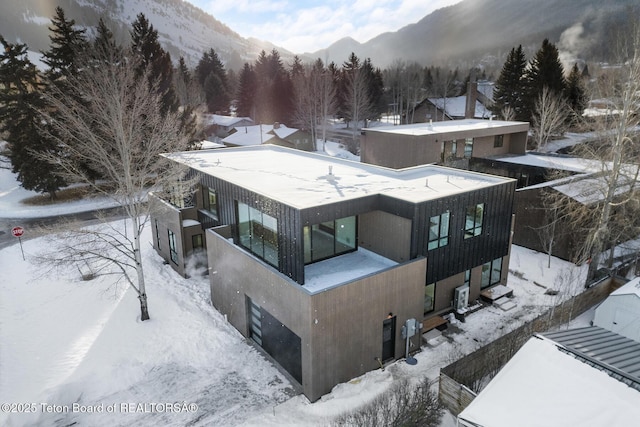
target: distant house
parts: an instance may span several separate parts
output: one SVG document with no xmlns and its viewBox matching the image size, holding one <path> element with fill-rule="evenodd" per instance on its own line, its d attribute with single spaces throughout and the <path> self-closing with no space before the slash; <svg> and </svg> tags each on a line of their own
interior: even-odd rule
<svg viewBox="0 0 640 427">
<path fill-rule="evenodd" d="M 640 277 L 636 277 L 609 295 L 596 309 L 593 324 L 621 335 L 640 343 Z"/>
<path fill-rule="evenodd" d="M 417 105 L 410 120 L 413 123 L 419 123 L 423 122 L 468 119 L 488 119 L 492 117 L 492 113 L 489 109 L 493 102 L 493 83 L 489 82 L 470 82 L 468 86 L 466 95 L 451 97 L 430 97 L 425 99 Z"/>
<path fill-rule="evenodd" d="M 509 263 L 514 183 L 513 179 L 431 165 L 396 170 L 268 144 L 264 145 L 167 154 L 166 159 L 184 165 L 199 182 L 189 206 L 153 195 L 153 247 L 178 273 L 186 275 L 193 254 L 204 249 L 208 265 L 212 303 L 236 329 L 272 357 L 300 384 L 306 396 L 313 402 L 339 384 L 405 356 L 406 344 L 401 335 L 402 325 L 415 318 L 424 332 L 447 323 L 442 315 L 464 309 L 484 292 L 506 284 Z M 411 350 L 418 350 L 414 340 Z"/>
<path fill-rule="evenodd" d="M 519 122 L 492 120 L 464 119 L 450 121 L 391 126 L 377 126 L 363 129 L 360 145 L 362 162 L 393 168 L 400 168 L 435 163 L 467 169 L 472 159 L 511 154 L 525 154 L 529 123 Z"/>
<path fill-rule="evenodd" d="M 426 98 L 416 107 L 414 115 L 414 123 L 420 122 L 453 120 L 458 120 L 466 118 L 465 110 L 467 97 L 463 96 L 440 98 Z M 468 118 L 485 119 L 489 119 L 492 115 L 491 111 L 483 105 L 480 101 L 476 100 L 473 116 Z"/>
<path fill-rule="evenodd" d="M 538 335 L 531 338 L 458 416 L 458 425 L 470 427 L 508 427 L 571 426 L 592 427 L 637 425 L 640 418 L 640 343 L 595 326 Z"/>
<path fill-rule="evenodd" d="M 223 138 L 231 134 L 235 127 L 249 126 L 254 124 L 252 119 L 248 117 L 239 117 L 227 116 L 212 114 L 203 114 L 201 117 L 205 137 L 214 137 Z"/>
<path fill-rule="evenodd" d="M 264 124 L 249 126 L 236 127 L 233 132 L 222 140 L 225 145 L 231 147 L 251 146 L 265 144 L 271 144 L 308 151 L 315 151 L 315 146 L 312 141 L 310 133 L 294 128 L 290 128 L 277 122 L 272 125 Z"/>
</svg>

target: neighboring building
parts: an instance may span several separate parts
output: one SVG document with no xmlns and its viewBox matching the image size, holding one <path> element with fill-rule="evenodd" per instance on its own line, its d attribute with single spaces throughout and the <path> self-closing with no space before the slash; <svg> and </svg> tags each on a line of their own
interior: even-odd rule
<svg viewBox="0 0 640 427">
<path fill-rule="evenodd" d="M 640 343 L 640 277 L 636 277 L 609 295 L 596 309 L 593 324 L 623 336 Z"/>
<path fill-rule="evenodd" d="M 434 121 L 441 121 L 458 120 L 466 118 L 484 119 L 488 119 L 494 114 L 478 100 L 475 100 L 474 110 L 471 116 L 467 117 L 466 109 L 467 105 L 467 95 L 462 96 L 441 98 L 428 98 L 424 100 L 416 106 L 414 114 L 414 123 Z"/>
<path fill-rule="evenodd" d="M 581 253 L 588 233 L 584 229 L 589 227 L 588 219 L 593 219 L 596 215 L 587 215 L 587 211 L 596 212 L 601 209 L 608 184 L 607 179 L 600 173 L 577 173 L 573 175 L 517 189 L 514 204 L 516 217 L 513 242 L 518 245 L 542 252 L 548 252 L 548 246 L 552 238 L 551 255 L 578 263 L 585 262 L 587 254 Z M 618 243 L 619 236 L 629 234 L 623 230 L 636 229 L 640 224 L 640 220 L 626 212 L 624 203 L 614 203 L 608 228 L 610 234 L 609 241 L 605 241 L 604 250 Z M 580 223 L 574 223 L 564 215 L 559 214 L 554 217 L 554 211 L 546 208 L 549 197 L 553 199 L 564 199 L 570 207 L 563 210 L 578 209 L 585 214 Z M 633 171 L 631 171 L 627 178 L 632 186 L 622 184 L 616 189 L 614 202 L 622 202 L 635 186 Z M 622 182 L 623 174 L 618 178 Z M 585 161 L 583 165 L 590 164 Z"/>
<path fill-rule="evenodd" d="M 498 373 L 458 417 L 459 426 L 477 427 L 590 426 L 596 427 L 637 425 L 640 418 L 640 344 L 616 334 L 597 327 L 588 327 L 534 336 L 528 341 Z"/>
<path fill-rule="evenodd" d="M 469 170 L 470 160 L 474 158 L 486 158 L 491 156 L 513 154 L 525 154 L 529 124 L 525 122 L 514 122 L 506 121 L 466 119 L 462 120 L 393 126 L 382 126 L 363 129 L 360 145 L 362 162 L 393 168 L 401 168 L 419 165 L 441 163 Z"/>
<path fill-rule="evenodd" d="M 312 401 L 331 391 L 332 387 L 405 355 L 405 343 L 401 336 L 401 327 L 409 318 L 424 322 L 423 331 L 442 323 L 441 315 L 466 306 L 465 294 L 470 300 L 478 299 L 481 291 L 506 282 L 512 226 L 512 203 L 516 183 L 512 179 L 430 165 L 397 170 L 269 145 L 167 154 L 168 159 L 187 165 L 200 184 L 191 205 L 172 204 L 152 195 L 152 203 L 162 208 L 152 219 L 154 248 L 178 271 L 184 274 L 188 256 L 205 236 L 213 305 L 245 336 L 254 341 L 300 383 L 306 396 Z M 412 344 L 412 351 L 420 346 L 419 334 Z"/>
<path fill-rule="evenodd" d="M 308 151 L 314 151 L 315 149 L 310 133 L 295 128 L 291 128 L 279 123 L 275 123 L 272 125 L 263 124 L 251 126 L 237 127 L 234 132 L 221 141 L 228 147 L 233 147 L 252 146 L 264 144 L 271 144 Z"/>
<path fill-rule="evenodd" d="M 416 105 L 409 120 L 410 123 L 417 123 L 435 121 L 441 121 L 467 119 L 490 119 L 493 115 L 489 109 L 493 103 L 493 83 L 485 81 L 477 82 L 473 80 L 468 83 L 466 95 L 451 97 L 433 97 L 427 98 Z"/>
<path fill-rule="evenodd" d="M 213 137 L 224 138 L 231 134 L 235 128 L 239 127 L 250 126 L 254 124 L 253 120 L 248 117 L 239 117 L 210 114 L 202 114 L 201 119 L 205 137 Z"/>
</svg>

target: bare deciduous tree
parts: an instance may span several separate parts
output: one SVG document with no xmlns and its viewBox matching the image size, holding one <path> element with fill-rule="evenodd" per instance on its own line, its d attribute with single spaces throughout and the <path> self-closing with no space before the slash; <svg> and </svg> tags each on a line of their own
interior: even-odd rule
<svg viewBox="0 0 640 427">
<path fill-rule="evenodd" d="M 352 138 L 353 144 L 357 144 L 359 129 L 359 124 L 361 120 L 365 120 L 369 114 L 371 107 L 369 96 L 369 89 L 367 79 L 361 68 L 356 68 L 345 72 L 346 101 L 345 105 L 347 117 L 353 123 L 352 132 Z M 353 146 L 351 151 L 357 151 Z"/>
<path fill-rule="evenodd" d="M 68 87 L 73 88 L 73 92 L 52 91 L 47 97 L 49 111 L 56 110 L 55 117 L 44 111 L 44 119 L 53 131 L 49 133 L 54 137 L 65 155 L 60 157 L 49 156 L 47 160 L 60 166 L 68 182 L 83 183 L 105 196 L 112 198 L 121 206 L 130 224 L 131 234 L 118 232 L 114 229 L 94 231 L 75 228 L 65 235 L 58 252 L 51 252 L 47 259 L 52 265 L 66 263 L 95 264 L 98 259 L 109 262 L 101 267 L 102 273 L 118 271 L 126 281 L 136 292 L 140 302 L 141 320 L 149 319 L 145 281 L 142 262 L 140 237 L 149 216 L 147 196 L 152 188 L 176 188 L 175 183 L 180 181 L 184 172 L 172 166 L 161 157 L 161 153 L 185 150 L 189 139 L 181 113 L 170 111 L 162 114 L 162 92 L 148 77 L 149 69 L 140 76 L 138 64 L 132 58 L 115 60 L 109 59 L 96 66 L 90 61 L 84 64 L 84 71 L 77 76 L 70 78 Z M 108 185 L 100 185 L 87 173 L 88 169 L 98 171 Z"/>
<path fill-rule="evenodd" d="M 619 66 L 602 69 L 591 98 L 605 99 L 614 106 L 609 114 L 593 118 L 593 125 L 598 135 L 597 143 L 580 145 L 574 153 L 597 162 L 601 170 L 589 180 L 576 181 L 576 185 L 582 184 L 584 188 L 578 194 L 583 199 L 583 203 L 577 204 L 568 197 L 561 198 L 563 213 L 572 229 L 584 234 L 584 243 L 580 249 L 583 255 L 581 259 L 589 261 L 589 271 L 586 279 L 588 284 L 594 276 L 599 266 L 604 249 L 616 243 L 624 234 L 629 238 L 635 237 L 640 229 L 640 225 L 636 219 L 638 215 L 638 176 L 640 172 L 640 150 L 638 146 L 638 136 L 635 130 L 640 122 L 640 28 L 636 20 L 635 30 L 630 32 L 620 39 L 622 43 L 619 49 L 621 60 Z"/>
<path fill-rule="evenodd" d="M 307 130 L 311 133 L 315 148 L 318 137 L 318 130 L 322 130 L 323 149 L 326 142 L 326 130 L 329 117 L 335 114 L 337 105 L 336 90 L 331 74 L 324 66 L 321 60 L 317 59 L 312 66 L 304 66 L 301 72 L 295 75 L 293 79 L 295 98 L 294 123 L 303 129 Z"/>
<path fill-rule="evenodd" d="M 390 68 L 385 71 L 385 80 L 391 95 L 391 100 L 394 107 L 394 114 L 398 115 L 399 119 L 399 124 L 406 123 L 413 123 L 414 119 L 415 106 L 420 102 L 424 94 L 423 83 L 423 69 L 418 63 L 407 64 L 401 60 L 396 60 Z"/>
<path fill-rule="evenodd" d="M 560 135 L 564 133 L 565 125 L 569 116 L 569 108 L 563 97 L 555 93 L 545 86 L 534 104 L 532 130 L 537 150 L 545 149 L 550 139 L 554 136 Z"/>
</svg>

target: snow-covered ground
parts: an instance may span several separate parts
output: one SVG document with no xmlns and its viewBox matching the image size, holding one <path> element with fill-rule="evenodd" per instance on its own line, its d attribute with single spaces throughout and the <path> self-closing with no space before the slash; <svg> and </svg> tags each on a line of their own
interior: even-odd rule
<svg viewBox="0 0 640 427">
<path fill-rule="evenodd" d="M 183 279 L 160 259 L 151 248 L 151 233 L 146 229 L 143 255 L 151 321 L 139 322 L 139 303 L 134 292 L 106 276 L 83 282 L 77 269 L 50 276 L 35 264 L 37 253 L 50 247 L 45 237 L 24 241 L 25 261 L 17 244 L 0 250 L 0 403 L 10 403 L 9 410 L 34 410 L 25 414 L 0 412 L 0 425 L 75 425 L 88 426 L 139 425 L 310 426 L 325 425 L 335 416 L 358 407 L 384 391 L 398 378 L 422 376 L 436 379 L 440 368 L 529 320 L 577 290 L 585 269 L 555 258 L 547 269 L 547 256 L 519 247 L 513 247 L 508 284 L 514 291 L 515 309 L 506 312 L 492 306 L 467 316 L 466 323 L 455 323 L 457 333 L 433 346 L 428 344 L 416 356 L 417 366 L 398 361 L 384 370 L 376 370 L 342 384 L 313 404 L 300 394 L 291 397 L 293 389 L 285 377 L 253 347 L 210 304 L 208 278 Z M 33 194 L 22 190 L 8 170 L 0 170 L 0 218 L 18 209 L 24 217 L 30 209 L 19 201 Z M 343 152 L 337 144 L 327 144 L 327 154 L 357 158 Z M 456 421 L 447 413 L 442 426 L 454 426 Z M 587 313 L 574 326 L 586 326 L 591 319 Z M 546 287 L 561 291 L 557 296 L 545 295 Z M 87 209 L 96 201 L 86 200 L 77 203 Z M 62 213 L 66 205 L 60 205 L 55 211 Z M 105 412 L 89 413 L 92 408 Z"/>
</svg>

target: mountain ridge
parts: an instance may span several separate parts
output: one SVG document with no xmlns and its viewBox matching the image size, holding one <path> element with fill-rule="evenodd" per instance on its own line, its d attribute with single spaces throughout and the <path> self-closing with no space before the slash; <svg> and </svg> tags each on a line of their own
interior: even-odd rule
<svg viewBox="0 0 640 427">
<path fill-rule="evenodd" d="M 319 58 L 326 62 L 343 63 L 353 51 L 359 58 L 370 58 L 376 67 L 385 68 L 398 59 L 422 64 L 469 68 L 486 61 L 501 64 L 506 54 L 513 47 L 521 43 L 529 58 L 545 38 L 559 45 L 566 58 L 577 58 L 584 54 L 605 61 L 608 52 L 606 46 L 607 32 L 628 13 L 625 9 L 636 4 L 636 0 L 537 0 L 534 7 L 528 2 L 520 0 L 465 0 L 459 3 L 439 9 L 396 31 L 382 33 L 364 43 L 345 37 L 318 51 L 297 54 L 306 62 Z M 21 3 L 7 2 L 0 4 L 0 33 L 10 41 L 26 43 L 32 51 L 48 50 L 50 20 L 57 5 L 63 8 L 67 16 L 92 34 L 99 18 L 103 16 L 119 41 L 127 41 L 131 24 L 138 13 L 143 12 L 158 31 L 160 41 L 175 61 L 182 55 L 192 68 L 207 50 L 213 47 L 229 69 L 240 70 L 245 62 L 253 62 L 262 50 L 269 51 L 276 48 L 286 65 L 292 62 L 294 53 L 263 40 L 242 37 L 237 32 L 196 6 L 183 0 L 61 0 L 52 2 L 37 0 L 21 0 Z"/>
</svg>

